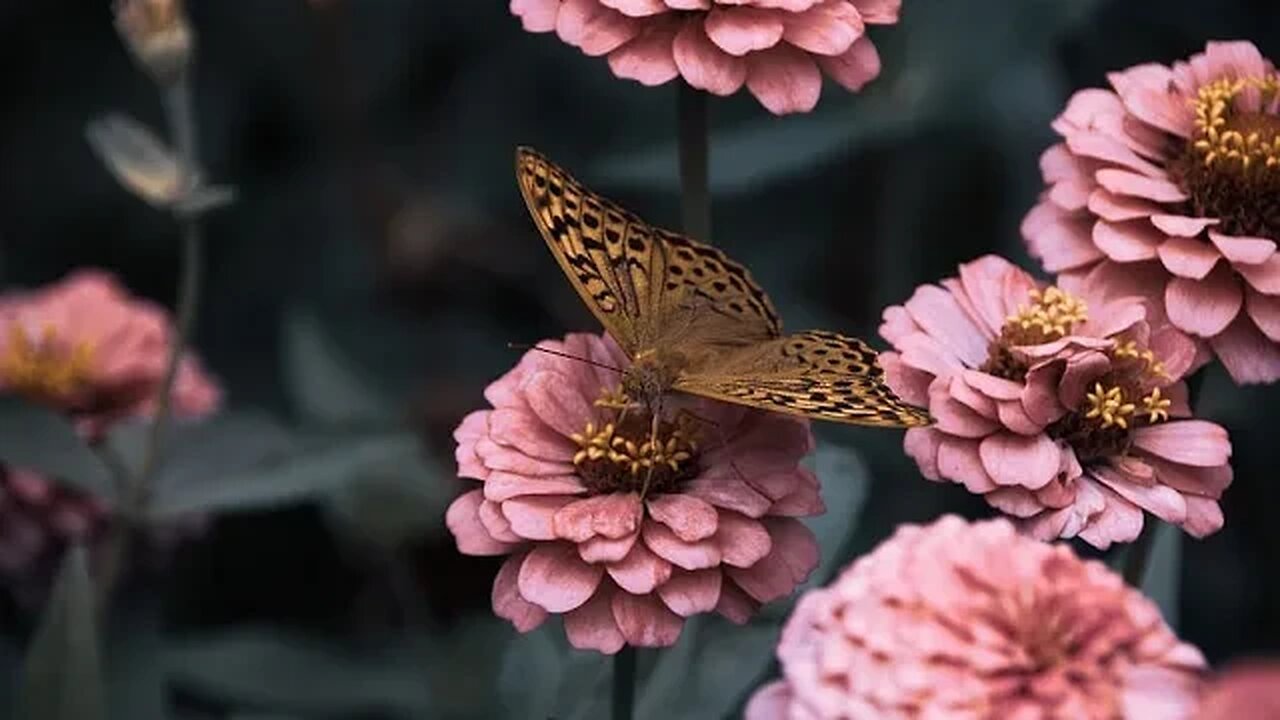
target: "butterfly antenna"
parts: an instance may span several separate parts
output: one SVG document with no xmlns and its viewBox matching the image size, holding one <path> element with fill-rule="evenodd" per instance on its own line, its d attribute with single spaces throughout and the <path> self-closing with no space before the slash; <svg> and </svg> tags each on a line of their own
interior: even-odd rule
<svg viewBox="0 0 1280 720">
<path fill-rule="evenodd" d="M 584 363 L 596 367 L 609 370 L 620 373 L 625 372 L 621 368 L 594 361 L 590 359 L 567 353 L 535 345 L 531 345 L 520 343 L 507 343 L 508 349 L 527 350 L 533 350 Z"/>
</svg>

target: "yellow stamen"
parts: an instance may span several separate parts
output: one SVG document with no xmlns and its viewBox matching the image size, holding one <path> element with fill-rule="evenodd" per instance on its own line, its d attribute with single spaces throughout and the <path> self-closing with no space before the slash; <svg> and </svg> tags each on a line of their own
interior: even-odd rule
<svg viewBox="0 0 1280 720">
<path fill-rule="evenodd" d="M 1257 89 L 1263 96 L 1264 105 L 1280 93 L 1280 81 L 1275 74 L 1259 78 L 1235 79 L 1223 78 L 1200 88 L 1196 97 L 1190 100 L 1195 114 L 1194 122 L 1201 138 L 1191 145 L 1201 156 L 1205 168 L 1220 163 L 1236 164 L 1243 171 L 1273 169 L 1280 163 L 1280 136 L 1273 133 L 1265 134 L 1251 128 L 1228 127 L 1234 117 L 1233 102 L 1239 94 L 1249 88 Z"/>
<path fill-rule="evenodd" d="M 1039 332 L 1048 339 L 1060 338 L 1070 333 L 1076 324 L 1087 321 L 1087 305 L 1080 299 L 1054 286 L 1049 286 L 1042 291 L 1037 289 L 1030 292 L 1031 304 L 1022 307 L 1007 319 L 1006 324 L 1024 332 L 1031 331 Z"/>
<path fill-rule="evenodd" d="M 0 376 L 13 392 L 43 399 L 65 399 L 78 391 L 85 385 L 92 370 L 93 347 L 86 343 L 67 344 L 59 339 L 57 329 L 50 325 L 44 326 L 38 337 L 34 339 L 21 324 L 15 323 L 10 327 L 8 348 L 0 362 Z"/>
<path fill-rule="evenodd" d="M 1143 398 L 1144 407 L 1143 413 L 1147 415 L 1149 423 L 1155 423 L 1168 420 L 1170 417 L 1168 410 L 1171 405 L 1171 400 L 1162 396 L 1161 390 L 1157 387 L 1149 394 Z"/>
<path fill-rule="evenodd" d="M 1085 418 L 1101 420 L 1100 427 L 1105 429 L 1114 426 L 1123 429 L 1127 429 L 1129 425 L 1128 417 L 1132 415 L 1136 409 L 1135 404 L 1127 402 L 1122 389 L 1116 385 L 1106 389 L 1099 383 L 1095 383 L 1094 392 L 1087 393 L 1086 397 L 1089 403 L 1089 410 L 1085 413 Z"/>
</svg>

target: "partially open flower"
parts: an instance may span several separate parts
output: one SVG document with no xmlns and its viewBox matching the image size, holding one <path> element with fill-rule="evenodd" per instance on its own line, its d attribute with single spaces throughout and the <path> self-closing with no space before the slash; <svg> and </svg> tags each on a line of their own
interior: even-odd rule
<svg viewBox="0 0 1280 720">
<path fill-rule="evenodd" d="M 1249 42 L 1209 42 L 1204 52 L 1169 67 L 1151 62 L 1109 75 L 1112 90 L 1093 89 L 1078 91 L 1052 126 L 1064 139 L 1043 154 L 1040 165 L 1048 188 L 1021 228 L 1030 250 L 1050 272 L 1081 274 L 1098 265 L 1124 294 L 1141 294 L 1155 301 L 1154 308 L 1185 332 L 1203 339 L 1238 383 L 1270 382 L 1280 378 L 1280 199 L 1280 80 L 1273 65 Z"/>
<path fill-rule="evenodd" d="M 718 95 L 732 95 L 744 86 L 769 110 L 776 114 L 812 111 L 820 96 L 823 72 L 846 88 L 856 92 L 880 73 L 880 58 L 866 31 L 868 25 L 897 23 L 902 0 L 510 0 L 511 11 L 520 17 L 526 31 L 555 32 L 562 40 L 593 56 L 606 55 L 615 75 L 656 86 L 681 76 L 690 86 Z"/>
<path fill-rule="evenodd" d="M 918 718 L 1080 719 L 1173 720 L 1192 716 L 1205 663 L 1199 650 L 1178 640 L 1161 617 L 1159 609 L 1100 562 L 1080 560 L 1067 546 L 1042 544 L 1018 536 L 1005 519 L 971 524 L 949 515 L 927 526 L 904 526 L 870 554 L 859 559 L 831 585 L 805 594 L 784 628 L 777 651 L 784 678 L 759 690 L 748 705 L 746 720 L 800 719 L 903 720 Z"/>
<path fill-rule="evenodd" d="M 112 421 L 129 416 L 153 414 L 174 336 L 165 311 L 149 302 L 130 297 L 111 275 L 98 271 L 80 270 L 58 282 L 35 291 L 0 295 L 0 391 L 19 394 L 52 406 L 73 416 L 90 439 L 98 437 Z M 174 389 L 172 407 L 177 415 L 199 417 L 213 413 L 220 404 L 220 389 L 206 374 L 194 356 L 185 356 L 181 362 Z"/>
<path fill-rule="evenodd" d="M 1224 519 L 1217 501 L 1232 478 L 1227 431 L 1211 422 L 1190 419 L 1182 377 L 1196 359 L 1195 343 L 1174 328 L 1150 323 L 1147 304 L 1136 296 L 1116 297 L 1086 281 L 1045 288 L 1003 258 L 987 256 L 960 266 L 960 277 L 921 287 L 904 305 L 887 308 L 880 332 L 896 349 L 880 356 L 890 387 L 907 401 L 927 406 L 937 424 L 909 430 L 903 444 L 927 478 L 960 483 L 1018 521 L 1024 529 L 1041 539 L 1078 536 L 1099 548 L 1135 539 L 1143 526 L 1144 510 L 1200 538 L 1221 528 Z"/>
<path fill-rule="evenodd" d="M 162 85 L 178 81 L 187 69 L 194 45 L 193 34 L 185 13 L 183 0 L 116 0 L 115 8 L 117 29 L 137 62 Z"/>
<path fill-rule="evenodd" d="M 812 437 L 805 421 L 718 403 L 672 398 L 672 407 L 656 418 L 621 394 L 619 371 L 628 361 L 610 338 L 580 334 L 540 345 L 570 358 L 530 350 L 514 369 L 489 386 L 485 394 L 493 409 L 470 413 L 455 432 L 460 477 L 479 479 L 483 486 L 459 497 L 447 511 L 447 522 L 463 554 L 509 556 L 493 584 L 493 610 L 524 632 L 541 624 L 549 614 L 563 614 L 567 637 L 573 646 L 613 654 L 625 645 L 664 646 L 675 643 L 686 616 L 713 611 L 743 623 L 759 605 L 787 596 L 817 564 L 817 547 L 811 532 L 795 518 L 823 511 L 817 479 L 798 463 L 812 448 Z"/>
</svg>

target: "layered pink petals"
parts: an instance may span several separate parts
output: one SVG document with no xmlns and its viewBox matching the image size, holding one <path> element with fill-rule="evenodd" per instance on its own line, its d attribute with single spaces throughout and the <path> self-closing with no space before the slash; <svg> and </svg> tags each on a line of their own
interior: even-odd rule
<svg viewBox="0 0 1280 720">
<path fill-rule="evenodd" d="M 777 650 L 784 678 L 761 688 L 746 707 L 746 720 L 770 720 L 774 718 L 1041 717 L 1190 717 L 1195 708 L 1205 662 L 1197 649 L 1178 640 L 1153 604 L 1099 562 L 1081 560 L 1066 546 L 1041 544 L 1017 535 L 1009 522 L 1001 520 L 971 524 L 949 515 L 926 527 L 904 526 L 878 548 L 855 562 L 832 585 L 805 594 L 785 626 Z"/>
<path fill-rule="evenodd" d="M 454 433 L 459 475 L 483 483 L 455 499 L 446 513 L 446 523 L 465 555 L 509 555 L 493 585 L 493 610 L 523 633 L 541 624 L 549 614 L 563 615 L 567 638 L 575 647 L 613 654 L 625 645 L 660 646 L 674 644 L 686 616 L 715 611 L 741 623 L 761 604 L 788 595 L 818 563 L 813 535 L 793 517 L 822 512 L 817 479 L 798 464 L 813 442 L 806 423 L 775 414 L 752 412 L 708 402 L 698 404 L 697 415 L 716 423 L 725 443 L 701 455 L 698 476 L 682 481 L 678 490 L 647 494 L 621 488 L 611 492 L 586 484 L 573 460 L 579 446 L 570 436 L 605 423 L 593 401 L 619 382 L 615 371 L 532 350 L 509 372 L 491 385 L 484 394 L 496 407 L 468 414 Z M 614 367 L 624 367 L 628 360 L 606 336 L 570 335 L 562 341 L 545 341 L 540 347 Z"/>
<path fill-rule="evenodd" d="M 555 32 L 561 40 L 591 56 L 606 55 L 614 74 L 647 85 L 660 85 L 680 76 L 692 87 L 718 95 L 732 95 L 745 85 L 764 107 L 776 114 L 806 112 L 814 108 L 821 92 L 822 70 L 845 88 L 856 92 L 880 73 L 880 57 L 866 33 L 867 24 L 888 25 L 898 22 L 900 0 L 602 0 L 511 0 L 510 9 L 528 32 Z"/>
<path fill-rule="evenodd" d="M 1115 265 L 1122 269 L 1112 275 L 1122 287 L 1138 266 L 1162 269 L 1159 282 L 1139 288 L 1177 327 L 1201 340 L 1202 351 L 1215 353 L 1238 384 L 1280 380 L 1280 352 L 1275 348 L 1277 329 L 1249 312 L 1246 297 L 1280 298 L 1280 257 L 1276 252 L 1279 239 L 1229 231 L 1231 218 L 1195 215 L 1191 191 L 1179 183 L 1176 165 L 1198 136 L 1194 106 L 1201 88 L 1220 80 L 1256 80 L 1275 70 L 1250 42 L 1212 43 L 1185 63 L 1142 65 L 1109 75 L 1113 90 L 1090 89 L 1077 93 L 1052 125 L 1064 140 L 1045 151 L 1040 164 L 1047 190 L 1023 222 L 1022 234 L 1032 255 L 1050 272 L 1085 272 L 1095 265 Z M 1264 108 L 1258 88 L 1247 85 L 1230 102 L 1231 112 L 1278 114 L 1275 102 Z M 1238 202 L 1257 202 L 1244 196 Z"/>
<path fill-rule="evenodd" d="M 130 296 L 112 275 L 97 270 L 79 270 L 56 282 L 32 292 L 12 292 L 0 297 L 0 391 L 22 394 L 66 412 L 77 420 L 79 427 L 89 438 L 97 438 L 117 419 L 155 414 L 175 334 L 166 312 L 155 304 Z M 180 360 L 169 409 L 182 417 L 200 418 L 216 412 L 221 402 L 221 391 L 194 356 L 189 355 Z"/>
<path fill-rule="evenodd" d="M 961 266 L 958 278 L 919 288 L 903 306 L 886 309 L 881 333 L 896 349 L 881 356 L 888 384 L 903 397 L 928 406 L 936 424 L 907 432 L 903 446 L 926 478 L 961 484 L 1016 520 L 1021 529 L 1038 538 L 1079 537 L 1100 548 L 1137 538 L 1146 511 L 1199 537 L 1220 530 L 1223 519 L 1217 502 L 1229 481 L 1231 446 L 1224 429 L 1210 422 L 1186 419 L 1186 387 L 1178 381 L 1195 363 L 1197 345 L 1187 334 L 1148 315 L 1151 306 L 1136 295 L 1113 296 L 1111 286 L 1092 275 L 1069 285 L 1089 309 L 1061 337 L 1031 345 L 1013 345 L 1006 330 L 1011 317 L 1023 312 L 1033 300 L 1034 279 L 1003 259 L 988 256 Z M 1157 388 L 1171 419 L 1125 431 L 1129 442 L 1115 455 L 1102 454 L 1089 438 L 1100 420 L 1084 417 L 1100 382 L 1110 384 L 1127 372 L 1128 392 L 1146 394 Z M 1140 341 L 1161 364 L 1163 375 L 1135 365 L 1138 350 L 1120 349 L 1120 343 Z"/>
</svg>

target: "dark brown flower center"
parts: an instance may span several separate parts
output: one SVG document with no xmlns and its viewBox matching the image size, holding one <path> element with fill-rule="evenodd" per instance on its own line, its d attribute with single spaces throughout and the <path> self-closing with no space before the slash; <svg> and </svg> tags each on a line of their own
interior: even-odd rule
<svg viewBox="0 0 1280 720">
<path fill-rule="evenodd" d="M 607 393 L 596 402 L 603 416 L 599 423 L 590 421 L 581 433 L 575 433 L 572 438 L 580 448 L 572 460 L 579 475 L 592 495 L 635 491 L 643 496 L 677 491 L 681 483 L 697 475 L 699 468 L 698 446 L 692 429 L 679 416 L 673 421 L 660 417 L 655 420 L 654 415 L 642 405 L 631 402 L 617 391 Z"/>
<path fill-rule="evenodd" d="M 1202 87 L 1194 103 L 1197 131 L 1171 169 L 1174 178 L 1189 196 L 1187 211 L 1194 216 L 1220 218 L 1219 231 L 1231 235 L 1280 238 L 1280 117 L 1273 111 L 1280 87 L 1276 76 L 1236 80 L 1223 79 Z M 1243 112 L 1235 108 L 1237 97 L 1246 92 L 1261 93 L 1263 112 Z"/>
</svg>

